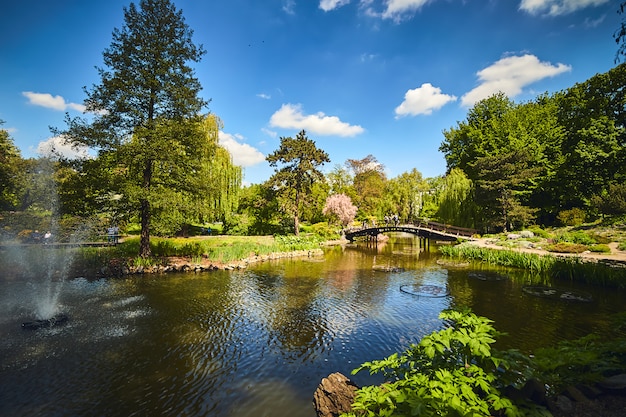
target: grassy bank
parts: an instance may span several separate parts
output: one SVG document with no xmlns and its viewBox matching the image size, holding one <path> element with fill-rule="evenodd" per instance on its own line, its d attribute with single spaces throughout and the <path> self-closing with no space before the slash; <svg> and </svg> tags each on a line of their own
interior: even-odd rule
<svg viewBox="0 0 626 417">
<path fill-rule="evenodd" d="M 620 288 L 626 288 L 626 267 L 613 267 L 605 264 L 585 261 L 579 257 L 562 257 L 551 255 L 539 255 L 511 250 L 483 248 L 471 245 L 462 244 L 454 246 L 443 246 L 439 249 L 444 256 L 458 259 L 482 261 L 490 264 L 520 268 L 559 279 L 565 279 L 580 282 Z"/>
<path fill-rule="evenodd" d="M 261 256 L 273 253 L 315 249 L 320 247 L 322 239 L 316 236 L 213 236 L 209 237 L 171 238 L 151 238 L 151 247 L 153 258 L 146 260 L 139 260 L 137 256 L 139 249 L 139 237 L 129 237 L 115 247 L 95 248 L 81 248 L 80 263 L 86 266 L 107 265 L 112 259 L 124 259 L 132 263 L 142 263 L 146 265 L 163 263 L 165 258 L 178 257 L 188 258 L 198 262 L 203 260 L 217 264 L 233 262 L 253 256 Z"/>
</svg>

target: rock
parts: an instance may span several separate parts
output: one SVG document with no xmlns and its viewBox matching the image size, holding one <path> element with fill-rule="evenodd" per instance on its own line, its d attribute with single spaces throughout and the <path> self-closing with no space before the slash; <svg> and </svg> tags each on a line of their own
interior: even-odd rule
<svg viewBox="0 0 626 417">
<path fill-rule="evenodd" d="M 523 238 L 532 238 L 535 236 L 534 232 L 533 232 L 529 230 L 522 230 L 524 231 L 520 231 L 519 235 Z"/>
<path fill-rule="evenodd" d="M 516 234 L 512 233 L 507 235 L 507 239 L 511 240 L 520 239 L 521 237 L 521 235 L 520 234 Z"/>
<path fill-rule="evenodd" d="M 354 400 L 358 386 L 344 375 L 338 372 L 330 375 L 322 380 L 314 394 L 313 404 L 318 417 L 336 417 L 343 413 L 351 411 L 351 406 Z"/>
<path fill-rule="evenodd" d="M 606 378 L 597 384 L 602 388 L 608 390 L 620 391 L 626 389 L 626 374 L 619 374 Z"/>
<path fill-rule="evenodd" d="M 573 402 L 567 397 L 563 395 L 559 395 L 554 402 L 550 404 L 550 410 L 554 412 L 559 411 L 565 414 L 569 414 L 573 412 L 574 408 Z"/>
<path fill-rule="evenodd" d="M 574 401 L 579 402 L 586 402 L 590 400 L 577 388 L 573 386 L 568 386 L 565 390 L 564 394 L 568 397 Z"/>
</svg>

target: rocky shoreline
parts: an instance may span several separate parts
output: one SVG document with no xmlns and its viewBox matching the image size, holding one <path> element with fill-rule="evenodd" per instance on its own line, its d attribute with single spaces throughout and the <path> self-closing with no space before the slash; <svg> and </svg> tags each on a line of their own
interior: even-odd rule
<svg viewBox="0 0 626 417">
<path fill-rule="evenodd" d="M 188 257 L 172 257 L 162 258 L 160 264 L 150 265 L 131 265 L 129 260 L 119 259 L 114 259 L 98 271 L 98 276 L 120 276 L 144 274 L 190 273 L 200 273 L 221 270 L 238 270 L 245 269 L 250 265 L 256 263 L 288 258 L 309 258 L 323 256 L 324 254 L 323 250 L 321 249 L 300 250 L 285 252 L 275 252 L 263 255 L 253 255 L 241 260 L 227 263 L 212 261 L 205 258 L 198 260 Z"/>
</svg>

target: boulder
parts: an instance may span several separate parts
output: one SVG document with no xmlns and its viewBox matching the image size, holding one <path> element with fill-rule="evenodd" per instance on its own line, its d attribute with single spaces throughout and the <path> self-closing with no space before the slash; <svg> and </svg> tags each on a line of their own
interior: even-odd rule
<svg viewBox="0 0 626 417">
<path fill-rule="evenodd" d="M 314 394 L 313 404 L 318 417 L 336 417 L 343 413 L 351 411 L 351 406 L 354 400 L 358 386 L 352 381 L 342 374 L 337 372 L 330 375 L 322 380 Z"/>
</svg>

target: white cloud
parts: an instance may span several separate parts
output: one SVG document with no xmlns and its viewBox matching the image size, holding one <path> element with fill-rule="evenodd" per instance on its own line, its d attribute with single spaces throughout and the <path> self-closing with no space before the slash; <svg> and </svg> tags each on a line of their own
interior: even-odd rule
<svg viewBox="0 0 626 417">
<path fill-rule="evenodd" d="M 276 138 L 278 137 L 278 133 L 275 131 L 270 130 L 266 128 L 261 128 L 261 131 L 272 138 Z"/>
<path fill-rule="evenodd" d="M 598 6 L 609 2 L 609 0 L 521 0 L 519 9 L 531 14 L 536 15 L 542 14 L 553 16 L 568 14 L 584 8 Z"/>
<path fill-rule="evenodd" d="M 432 86 L 430 83 L 423 83 L 420 87 L 409 90 L 406 92 L 404 101 L 395 109 L 396 118 L 399 118 L 408 115 L 414 116 L 420 114 L 428 115 L 432 113 L 433 110 L 438 110 L 446 104 L 457 99 L 455 96 L 443 94 L 440 88 Z"/>
<path fill-rule="evenodd" d="M 327 12 L 343 6 L 349 4 L 350 0 L 320 0 L 319 8 Z"/>
<path fill-rule="evenodd" d="M 219 144 L 228 150 L 232 156 L 234 164 L 243 167 L 252 166 L 264 161 L 265 157 L 262 153 L 250 145 L 245 143 L 239 143 L 244 138 L 239 135 L 233 135 L 220 131 L 219 132 Z"/>
<path fill-rule="evenodd" d="M 378 55 L 377 54 L 369 53 L 362 53 L 360 56 L 360 61 L 363 63 L 370 62 L 377 58 Z"/>
<path fill-rule="evenodd" d="M 67 142 L 63 136 L 55 136 L 39 143 L 36 150 L 37 154 L 43 157 L 48 157 L 54 159 L 61 157 L 69 159 L 82 159 L 91 158 L 88 147 L 84 146 L 73 146 L 71 143 Z"/>
<path fill-rule="evenodd" d="M 432 0 L 386 0 L 386 8 L 382 14 L 382 18 L 385 19 L 401 20 L 403 15 L 414 12 L 414 11 L 418 10 L 423 6 Z"/>
<path fill-rule="evenodd" d="M 528 54 L 521 56 L 514 56 L 503 58 L 486 68 L 481 70 L 477 73 L 480 83 L 480 85 L 463 95 L 461 101 L 463 106 L 471 106 L 476 102 L 499 92 L 502 92 L 508 96 L 513 97 L 521 93 L 524 87 L 547 77 L 552 77 L 571 70 L 571 66 L 560 63 L 555 65 L 545 62 L 540 62 L 536 56 Z"/>
<path fill-rule="evenodd" d="M 70 102 L 66 102 L 64 98 L 58 95 L 54 96 L 48 93 L 37 93 L 28 91 L 26 92 L 22 92 L 22 95 L 28 98 L 30 104 L 44 107 L 56 110 L 63 111 L 67 110 L 69 108 L 81 112 L 85 111 L 85 105 Z"/>
<path fill-rule="evenodd" d="M 271 99 L 271 95 L 269 95 L 264 93 L 260 93 L 256 95 L 258 97 L 262 99 L 266 99 L 267 100 Z"/>
<path fill-rule="evenodd" d="M 606 15 L 604 14 L 598 18 L 594 20 L 589 18 L 590 17 L 585 18 L 584 25 L 587 28 L 592 28 L 599 27 L 601 23 L 602 24 L 606 17 Z"/>
<path fill-rule="evenodd" d="M 295 13 L 295 0 L 283 0 L 282 10 L 286 13 L 292 15 L 296 14 Z"/>
<path fill-rule="evenodd" d="M 365 131 L 361 126 L 353 125 L 343 122 L 337 116 L 327 116 L 323 113 L 319 112 L 313 115 L 303 115 L 301 105 L 283 104 L 280 109 L 273 114 L 270 119 L 270 126 L 291 129 L 303 130 L 320 135 L 335 135 L 345 137 L 354 136 Z"/>
</svg>

